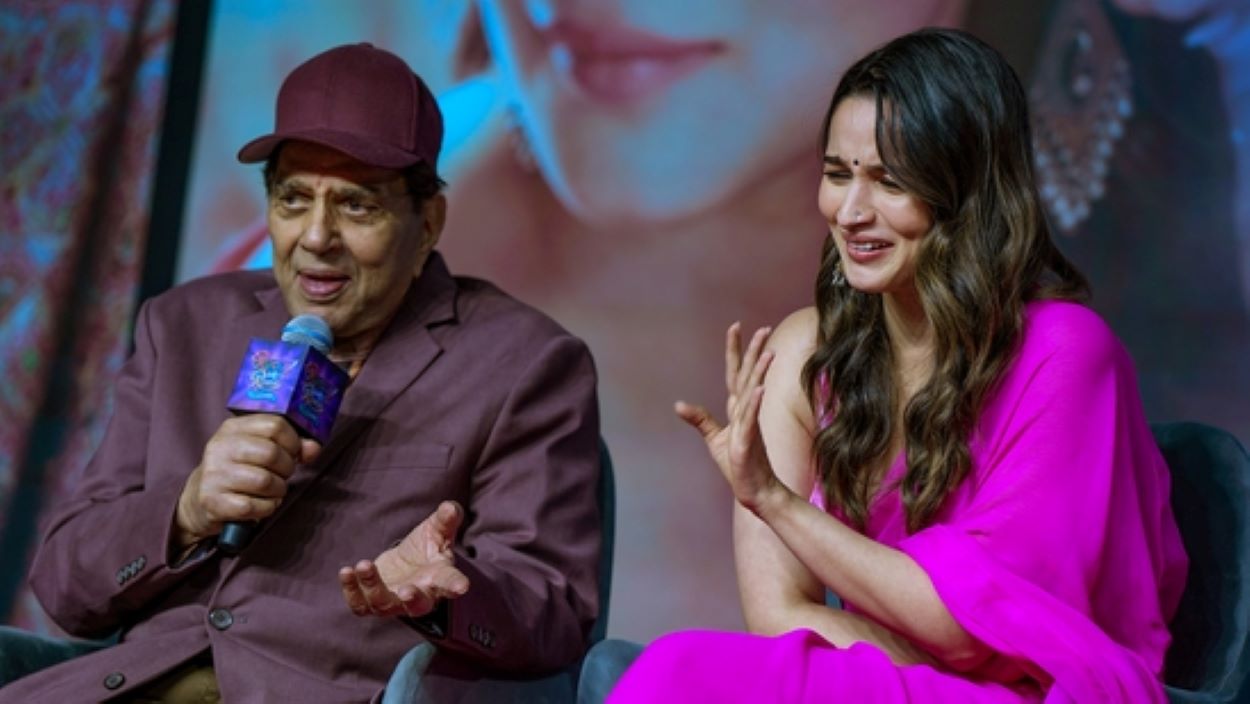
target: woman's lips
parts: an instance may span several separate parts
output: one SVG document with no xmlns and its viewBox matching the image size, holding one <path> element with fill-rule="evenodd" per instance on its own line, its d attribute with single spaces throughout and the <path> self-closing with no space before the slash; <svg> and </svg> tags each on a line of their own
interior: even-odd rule
<svg viewBox="0 0 1250 704">
<path fill-rule="evenodd" d="M 655 94 L 724 51 L 724 44 L 713 41 L 678 41 L 621 26 L 588 26 L 568 21 L 559 21 L 539 31 L 552 52 L 552 60 L 558 71 L 565 73 L 582 93 L 598 101 L 616 104 L 636 102 Z"/>
<path fill-rule="evenodd" d="M 846 246 L 847 257 L 857 263 L 864 264 L 869 263 L 885 256 L 894 245 L 884 240 L 864 238 L 847 239 Z"/>
</svg>

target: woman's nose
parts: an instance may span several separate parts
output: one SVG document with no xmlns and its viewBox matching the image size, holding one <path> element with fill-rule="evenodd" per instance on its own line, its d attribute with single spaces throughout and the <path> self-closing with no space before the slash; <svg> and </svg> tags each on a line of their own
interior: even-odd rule
<svg viewBox="0 0 1250 704">
<path fill-rule="evenodd" d="M 837 224 L 844 228 L 851 228 L 868 223 L 872 218 L 872 211 L 865 193 L 855 185 L 847 190 L 846 196 L 837 212 Z"/>
</svg>

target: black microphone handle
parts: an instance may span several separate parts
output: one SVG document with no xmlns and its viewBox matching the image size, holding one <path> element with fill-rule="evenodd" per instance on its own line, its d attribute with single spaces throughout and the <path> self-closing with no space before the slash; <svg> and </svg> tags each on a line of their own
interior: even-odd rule
<svg viewBox="0 0 1250 704">
<path fill-rule="evenodd" d="M 218 549 L 223 553 L 230 556 L 238 555 L 250 542 L 258 526 L 258 521 L 232 521 L 225 523 L 217 541 Z M 292 426 L 301 437 L 310 437 L 300 426 L 292 423 Z M 285 415 L 279 415 L 290 424 L 290 419 Z"/>
<path fill-rule="evenodd" d="M 256 522 L 228 522 L 224 524 L 223 529 L 218 538 L 218 549 L 228 555 L 236 555 L 244 549 L 250 541 L 257 526 Z"/>
<path fill-rule="evenodd" d="M 333 364 L 326 358 L 333 346 L 333 334 L 328 324 L 317 316 L 308 314 L 294 316 L 283 328 L 280 343 L 286 345 L 301 345 L 309 348 L 309 352 L 315 351 L 321 355 L 326 364 Z M 258 526 L 256 521 L 225 523 L 217 540 L 218 548 L 222 553 L 233 556 L 239 554 L 250 542 Z M 247 375 L 250 365 L 245 356 L 236 385 L 235 395 L 239 394 L 239 388 L 248 388 Z M 299 423 L 293 423 L 287 413 L 279 413 L 304 438 L 315 432 Z M 247 413 L 261 410 L 256 407 L 246 404 L 240 407 L 233 406 L 234 399 L 233 395 L 227 408 L 236 413 Z M 273 344 L 253 339 L 252 344 L 260 343 L 262 348 Z M 274 409 L 263 406 L 261 412 L 278 412 Z M 345 386 L 348 377 L 343 373 L 341 384 Z M 312 419 L 315 423 L 321 420 L 319 409 L 317 418 Z M 332 413 L 337 410 L 337 401 L 333 407 Z M 304 364 L 308 363 L 306 358 L 302 358 Z M 329 423 L 333 421 L 332 414 Z M 299 378 L 303 379 L 302 372 Z"/>
</svg>

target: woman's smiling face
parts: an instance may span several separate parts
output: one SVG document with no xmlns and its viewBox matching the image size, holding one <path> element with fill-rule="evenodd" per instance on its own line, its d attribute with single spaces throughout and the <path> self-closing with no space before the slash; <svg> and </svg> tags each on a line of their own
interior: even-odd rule
<svg viewBox="0 0 1250 704">
<path fill-rule="evenodd" d="M 873 98 L 852 96 L 843 100 L 832 115 L 824 160 L 824 168 L 818 195 L 819 208 L 827 221 L 842 262 L 842 270 L 850 286 L 868 293 L 909 293 L 914 291 L 916 263 L 922 241 L 934 223 L 929 207 L 917 197 L 903 189 L 881 162 L 876 141 L 877 107 Z"/>
</svg>

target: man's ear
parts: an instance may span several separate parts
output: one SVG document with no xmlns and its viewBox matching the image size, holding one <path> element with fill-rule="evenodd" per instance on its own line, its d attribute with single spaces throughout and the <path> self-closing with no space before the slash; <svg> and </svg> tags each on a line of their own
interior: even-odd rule
<svg viewBox="0 0 1250 704">
<path fill-rule="evenodd" d="M 446 220 L 447 206 L 447 199 L 443 193 L 438 193 L 424 201 L 422 208 L 421 229 L 422 244 L 421 248 L 423 253 L 427 253 L 433 250 L 439 241 Z"/>
</svg>

